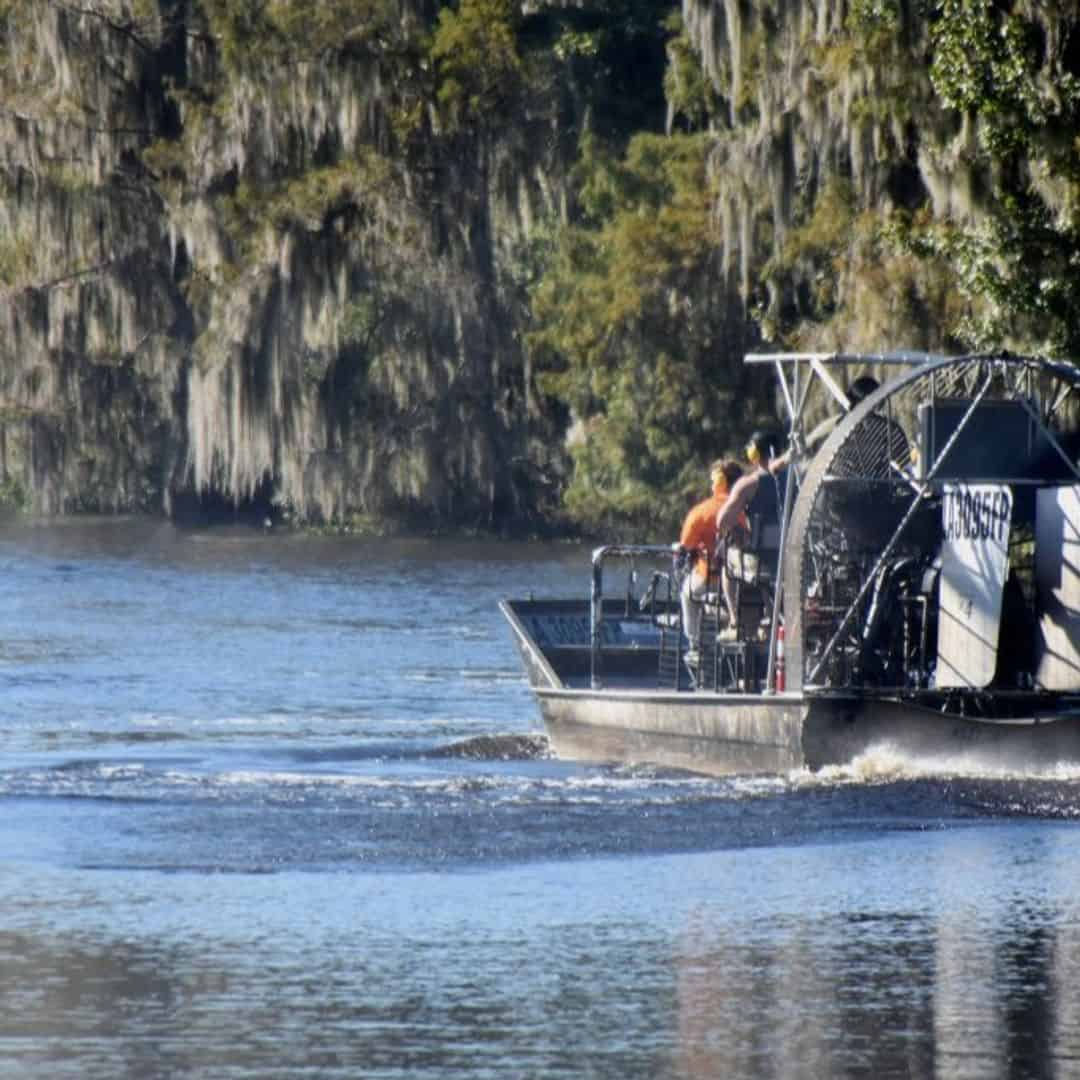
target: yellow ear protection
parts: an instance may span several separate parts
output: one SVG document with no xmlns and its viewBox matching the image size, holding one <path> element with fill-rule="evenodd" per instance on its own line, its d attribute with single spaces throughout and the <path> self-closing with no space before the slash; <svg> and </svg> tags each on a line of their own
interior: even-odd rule
<svg viewBox="0 0 1080 1080">
<path fill-rule="evenodd" d="M 749 462 L 753 465 L 758 465 L 761 458 L 760 452 L 756 444 L 752 441 L 746 445 L 746 455 Z"/>
</svg>

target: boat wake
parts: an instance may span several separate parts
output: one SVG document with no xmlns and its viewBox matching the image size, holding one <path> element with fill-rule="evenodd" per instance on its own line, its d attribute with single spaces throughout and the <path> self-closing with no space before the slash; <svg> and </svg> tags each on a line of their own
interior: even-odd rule
<svg viewBox="0 0 1080 1080">
<path fill-rule="evenodd" d="M 915 779 L 955 779 L 960 778 L 998 780 L 1080 781 L 1080 763 L 1073 761 L 1052 762 L 1017 759 L 1003 760 L 999 754 L 981 753 L 975 749 L 932 754 L 912 753 L 891 742 L 884 742 L 873 746 L 847 764 L 824 767 L 816 775 L 827 784 L 845 782 L 868 783 Z"/>
<path fill-rule="evenodd" d="M 547 736 L 540 734 L 497 734 L 477 736 L 454 742 L 427 752 L 425 756 L 433 758 L 453 758 L 482 761 L 538 760 L 550 758 L 552 754 Z"/>
</svg>

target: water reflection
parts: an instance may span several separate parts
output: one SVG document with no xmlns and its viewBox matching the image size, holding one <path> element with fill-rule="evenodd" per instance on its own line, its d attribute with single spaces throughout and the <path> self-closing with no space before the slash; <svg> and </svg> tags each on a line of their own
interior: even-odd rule
<svg viewBox="0 0 1080 1080">
<path fill-rule="evenodd" d="M 899 910 L 877 914 L 793 915 L 766 924 L 725 920 L 709 905 L 694 912 L 678 946 L 676 983 L 678 1005 L 676 1075 L 683 1077 L 947 1077 L 951 1080 L 983 1080 L 994 1077 L 1080 1076 L 1080 1004 L 1074 989 L 1080 980 L 1080 929 L 1073 913 L 1067 920 L 1055 904 L 1032 902 L 1028 881 L 1011 897 L 1008 887 L 971 897 L 971 902 L 933 914 Z M 961 891 L 966 881 L 986 885 L 961 873 L 951 886 Z M 921 898 L 905 897 L 898 906 L 919 907 Z"/>
<path fill-rule="evenodd" d="M 152 948 L 116 940 L 71 942 L 4 932 L 0 937 L 0 1062 L 17 1063 L 8 1075 L 74 1076 L 103 1075 L 148 1077 L 174 1075 L 199 1066 L 205 1041 L 199 1036 L 199 1003 L 226 990 L 228 979 L 222 971 L 191 966 L 182 948 Z M 210 1019 L 215 1026 L 225 1018 L 221 1015 Z"/>
<path fill-rule="evenodd" d="M 707 951 L 690 952 L 679 964 L 679 1074 L 684 1076 L 825 1077 L 878 1075 L 933 1076 L 933 1021 L 934 971 L 930 929 L 922 920 L 899 917 L 892 919 L 792 920 L 784 926 L 771 926 L 766 940 L 713 939 Z M 708 942 L 708 933 L 699 922 L 692 935 Z"/>
<path fill-rule="evenodd" d="M 219 944 L 213 948 L 152 946 L 109 939 L 83 942 L 0 934 L 0 1066 L 8 1075 L 131 1078 L 196 1076 L 235 1077 L 574 1077 L 587 1075 L 644 1079 L 658 1074 L 636 1041 L 638 1023 L 649 1016 L 650 1041 L 661 1045 L 666 1037 L 659 1016 L 650 1015 L 657 997 L 648 982 L 617 998 L 609 995 L 612 968 L 586 962 L 604 959 L 572 945 L 550 966 L 521 942 L 469 938 L 456 942 L 369 938 L 363 948 L 346 936 L 337 955 L 325 949 L 312 956 L 274 954 L 261 942 Z"/>
<path fill-rule="evenodd" d="M 793 914 L 770 921 L 726 918 L 711 904 L 691 909 L 665 966 L 657 928 L 588 922 L 546 927 L 526 910 L 510 913 L 486 935 L 460 922 L 452 937 L 436 913 L 379 933 L 373 923 L 350 932 L 332 920 L 319 931 L 340 933 L 339 948 L 264 940 L 266 926 L 252 925 L 252 936 L 214 942 L 193 935 L 154 942 L 152 935 L 0 933 L 0 1065 L 15 1065 L 19 1076 L 136 1077 L 286 1075 L 440 1076 L 766 1077 L 1025 1077 L 1078 1075 L 1077 979 L 1080 975 L 1080 936 L 1053 907 L 1006 906 L 996 914 L 978 906 L 937 919 L 921 913 Z M 516 914 L 524 919 L 518 933 L 506 936 Z"/>
</svg>

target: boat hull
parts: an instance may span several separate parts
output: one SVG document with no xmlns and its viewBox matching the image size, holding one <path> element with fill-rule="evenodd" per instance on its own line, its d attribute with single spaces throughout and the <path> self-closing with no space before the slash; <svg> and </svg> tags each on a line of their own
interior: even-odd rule
<svg viewBox="0 0 1080 1080">
<path fill-rule="evenodd" d="M 537 690 L 537 699 L 553 752 L 560 758 L 598 763 L 648 764 L 712 775 L 775 773 L 849 765 L 865 755 L 886 752 L 897 757 L 947 769 L 1031 772 L 1080 762 L 1080 717 L 1057 717 L 1046 720 L 988 721 L 949 716 L 901 702 L 807 700 L 800 695 L 673 695 L 669 694 Z"/>
<path fill-rule="evenodd" d="M 740 700 L 712 695 L 570 691 L 537 691 L 537 699 L 553 751 L 561 758 L 599 762 L 646 763 L 716 775 L 755 772 L 783 772 L 804 764 L 802 741 L 806 708 L 800 699 L 765 698 L 742 695 Z"/>
<path fill-rule="evenodd" d="M 937 711 L 911 701 L 869 696 L 835 696 L 816 693 L 767 693 L 657 688 L 657 651 L 634 644 L 606 652 L 605 683 L 593 686 L 584 634 L 552 645 L 550 626 L 579 630 L 588 623 L 582 607 L 571 602 L 504 602 L 503 608 L 512 628 L 554 753 L 562 758 L 592 762 L 650 764 L 713 775 L 784 772 L 847 765 L 864 755 L 881 750 L 937 768 L 1026 772 L 1066 765 L 1080 768 L 1080 698 L 1070 709 L 1057 700 L 1054 712 L 1017 719 L 980 719 Z M 548 638 L 543 646 L 529 631 L 539 626 Z"/>
</svg>

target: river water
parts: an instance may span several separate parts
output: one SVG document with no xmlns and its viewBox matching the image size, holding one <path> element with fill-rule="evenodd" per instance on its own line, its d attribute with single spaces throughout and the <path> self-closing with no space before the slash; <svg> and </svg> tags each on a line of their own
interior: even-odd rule
<svg viewBox="0 0 1080 1080">
<path fill-rule="evenodd" d="M 589 586 L 583 547 L 315 538 L 231 530 L 184 531 L 162 523 L 107 521 L 0 526 L 0 1075 L 23 1077 L 413 1077 L 1080 1077 L 1080 775 L 984 776 L 959 773 L 947 762 L 904 762 L 883 751 L 843 771 L 717 780 L 643 768 L 587 766 L 551 760 L 497 600 L 513 593 L 568 595 Z"/>
</svg>

